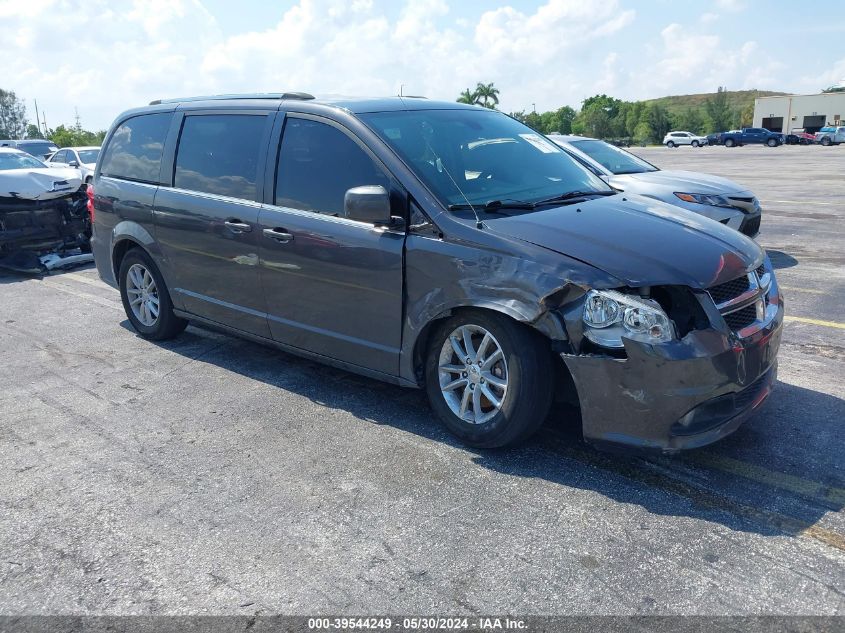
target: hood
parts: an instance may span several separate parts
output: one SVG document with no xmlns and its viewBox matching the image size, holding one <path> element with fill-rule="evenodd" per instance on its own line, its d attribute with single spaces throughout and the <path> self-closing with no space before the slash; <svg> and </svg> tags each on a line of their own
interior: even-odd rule
<svg viewBox="0 0 845 633">
<path fill-rule="evenodd" d="M 640 196 L 620 195 L 503 218 L 484 221 L 493 232 L 513 237 L 585 262 L 612 275 L 632 287 L 651 285 L 683 285 L 703 289 L 735 278 L 763 262 L 763 252 L 757 244 L 737 231 L 695 213 Z"/>
<path fill-rule="evenodd" d="M 676 170 L 657 171 L 614 176 L 609 179 L 613 185 L 616 178 L 621 189 L 627 189 L 626 184 L 634 183 L 649 186 L 657 185 L 668 188 L 675 192 L 711 194 L 719 194 L 747 192 L 747 189 L 728 179 L 697 172 Z M 645 193 L 648 189 L 642 189 Z"/>
<path fill-rule="evenodd" d="M 78 190 L 82 183 L 79 171 L 71 168 L 41 168 L 39 169 L 26 169 L 0 170 L 0 196 L 32 200 L 42 200 L 62 197 Z"/>
</svg>

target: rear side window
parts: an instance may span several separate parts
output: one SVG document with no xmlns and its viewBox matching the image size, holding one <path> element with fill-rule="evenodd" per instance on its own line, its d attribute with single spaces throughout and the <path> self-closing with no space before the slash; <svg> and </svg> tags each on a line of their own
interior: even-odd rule
<svg viewBox="0 0 845 633">
<path fill-rule="evenodd" d="M 198 115 L 185 117 L 175 163 L 174 187 L 244 199 L 255 200 L 257 192 L 258 165 L 261 143 L 267 123 L 267 115 Z"/>
<path fill-rule="evenodd" d="M 165 140 L 173 113 L 166 112 L 139 116 L 131 118 L 120 125 L 113 134 L 103 157 L 101 171 L 103 175 L 143 182 L 157 183 L 159 178 L 161 159 Z"/>
<path fill-rule="evenodd" d="M 275 197 L 275 205 L 334 215 L 342 215 L 346 190 L 363 185 L 381 185 L 390 191 L 390 180 L 370 156 L 354 141 L 340 130 L 328 124 L 306 119 L 288 118 L 285 124 L 278 163 Z"/>
</svg>

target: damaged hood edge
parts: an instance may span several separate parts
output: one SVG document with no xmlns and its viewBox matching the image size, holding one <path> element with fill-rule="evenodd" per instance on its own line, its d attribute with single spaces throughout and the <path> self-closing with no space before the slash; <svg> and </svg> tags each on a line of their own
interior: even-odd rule
<svg viewBox="0 0 845 633">
<path fill-rule="evenodd" d="M 0 171 L 0 197 L 30 200 L 44 200 L 64 197 L 78 190 L 82 183 L 81 176 L 77 170 L 69 168 L 44 168 L 42 169 L 26 169 L 4 170 Z"/>
<path fill-rule="evenodd" d="M 573 205 L 485 221 L 492 231 L 515 238 L 584 262 L 619 279 L 631 287 L 655 285 L 682 285 L 701 289 L 733 279 L 763 262 L 764 255 L 759 245 L 733 229 L 688 211 L 639 196 L 626 194 L 607 199 L 597 199 Z"/>
</svg>

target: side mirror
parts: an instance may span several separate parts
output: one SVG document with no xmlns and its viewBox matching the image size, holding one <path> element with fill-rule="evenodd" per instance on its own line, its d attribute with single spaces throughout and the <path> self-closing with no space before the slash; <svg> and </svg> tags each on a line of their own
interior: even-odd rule
<svg viewBox="0 0 845 633">
<path fill-rule="evenodd" d="M 71 160 L 68 164 L 68 166 L 73 168 L 77 168 L 79 167 L 79 163 L 75 160 Z"/>
<path fill-rule="evenodd" d="M 382 185 L 366 185 L 352 188 L 346 191 L 344 199 L 344 217 L 358 221 L 372 223 L 376 225 L 391 225 L 391 214 L 390 195 Z"/>
</svg>

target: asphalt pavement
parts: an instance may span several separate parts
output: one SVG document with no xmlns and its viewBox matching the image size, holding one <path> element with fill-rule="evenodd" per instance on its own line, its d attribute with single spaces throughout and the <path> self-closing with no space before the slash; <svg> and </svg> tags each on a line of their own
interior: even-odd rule
<svg viewBox="0 0 845 633">
<path fill-rule="evenodd" d="M 725 176 L 750 187 L 763 202 L 761 243 L 772 257 L 788 308 L 777 386 L 765 408 L 731 437 L 704 450 L 669 458 L 639 458 L 600 453 L 581 443 L 572 410 L 556 409 L 537 439 L 515 450 L 481 451 L 464 448 L 436 422 L 421 392 L 386 385 L 193 326 L 175 341 L 155 345 L 136 336 L 128 325 L 117 292 L 101 283 L 92 266 L 38 278 L 0 274 L 0 614 L 481 614 L 845 614 L 845 442 L 845 147 L 633 149 L 659 167 L 697 170 Z"/>
</svg>

